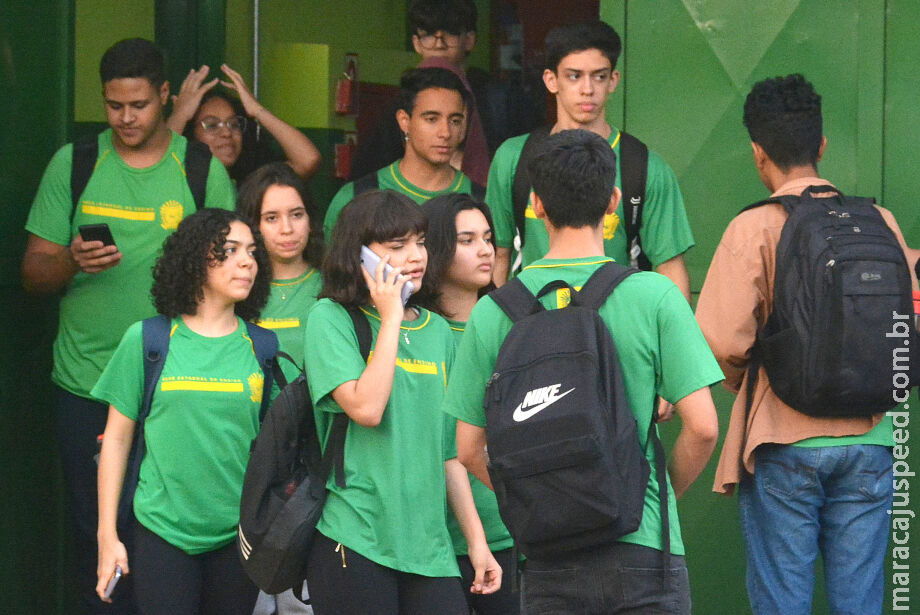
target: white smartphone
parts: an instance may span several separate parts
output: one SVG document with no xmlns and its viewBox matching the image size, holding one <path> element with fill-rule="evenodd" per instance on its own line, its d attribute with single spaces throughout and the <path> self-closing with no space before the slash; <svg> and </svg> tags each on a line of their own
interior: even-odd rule
<svg viewBox="0 0 920 615">
<path fill-rule="evenodd" d="M 104 591 L 104 598 L 109 599 L 113 592 L 117 583 L 122 575 L 122 568 L 118 564 L 112 577 L 106 587 Z"/>
<path fill-rule="evenodd" d="M 362 246 L 361 251 L 361 263 L 365 270 L 374 278 L 376 274 L 376 270 L 381 258 L 367 246 Z M 401 298 L 404 306 L 406 305 L 415 288 L 412 281 L 407 281 L 403 286 L 401 290 Z M 389 264 L 385 264 L 384 270 L 385 276 L 389 279 L 390 272 L 394 269 Z"/>
</svg>

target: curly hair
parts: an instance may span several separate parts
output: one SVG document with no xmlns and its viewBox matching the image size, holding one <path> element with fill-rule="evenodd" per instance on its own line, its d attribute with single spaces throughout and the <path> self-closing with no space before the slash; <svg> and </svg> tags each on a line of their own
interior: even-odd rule
<svg viewBox="0 0 920 615">
<path fill-rule="evenodd" d="M 260 155 L 260 145 L 256 133 L 256 122 L 249 118 L 242 103 L 238 97 L 213 89 L 203 95 L 198 108 L 185 127 L 182 134 L 190 141 L 196 141 L 195 132 L 196 123 L 202 119 L 199 115 L 202 108 L 207 101 L 217 98 L 224 100 L 231 106 L 235 115 L 247 118 L 246 127 L 242 135 L 242 147 L 240 155 L 232 166 L 227 168 L 228 173 L 233 180 L 238 183 L 243 181 L 247 176 L 257 168 Z"/>
<path fill-rule="evenodd" d="M 423 208 L 404 195 L 391 190 L 370 190 L 356 197 L 343 209 L 333 230 L 331 244 L 322 268 L 323 286 L 318 298 L 330 298 L 343 305 L 357 307 L 369 304 L 370 295 L 361 271 L 360 247 L 375 242 L 387 242 L 413 233 L 424 235 L 427 229 L 427 216 Z M 432 303 L 428 297 L 431 291 L 424 286 L 409 299 L 413 304 L 426 305 Z"/>
<path fill-rule="evenodd" d="M 232 222 L 237 221 L 249 225 L 238 213 L 220 209 L 205 208 L 182 220 L 175 231 L 165 240 L 162 251 L 153 268 L 153 284 L 151 293 L 157 312 L 171 318 L 184 314 L 193 316 L 204 297 L 203 287 L 207 281 L 209 268 L 227 259 L 224 247 Z M 267 252 L 257 230 L 250 227 L 256 244 L 254 258 L 258 267 L 253 286 L 247 298 L 235 304 L 234 312 L 245 320 L 255 320 L 268 299 L 272 274 Z"/>
<path fill-rule="evenodd" d="M 744 105 L 743 122 L 749 133 L 751 141 L 761 146 L 773 162 L 784 171 L 795 166 L 817 166 L 823 136 L 821 98 L 810 83 L 800 73 L 766 79 L 755 84 L 747 97 Z"/>
<path fill-rule="evenodd" d="M 325 249 L 322 228 L 322 218 L 316 208 L 305 183 L 286 162 L 275 162 L 264 165 L 249 175 L 239 188 L 236 209 L 252 228 L 260 229 L 262 209 L 264 197 L 269 188 L 273 186 L 288 186 L 296 190 L 306 210 L 310 229 L 306 247 L 303 256 L 307 263 L 317 268 L 321 266 Z"/>
<path fill-rule="evenodd" d="M 457 241 L 457 233 L 456 218 L 462 210 L 479 210 L 487 221 L 490 230 L 494 229 L 491 213 L 487 205 L 467 194 L 452 193 L 435 197 L 426 202 L 423 206 L 428 215 L 428 231 L 426 237 L 426 245 L 428 253 L 428 263 L 423 280 L 423 288 L 428 289 L 428 294 L 424 297 L 429 301 L 423 306 L 448 318 L 452 318 L 441 303 L 440 288 L 456 253 Z M 480 298 L 496 287 L 491 282 L 479 290 Z M 494 247 L 494 236 L 491 240 Z"/>
</svg>

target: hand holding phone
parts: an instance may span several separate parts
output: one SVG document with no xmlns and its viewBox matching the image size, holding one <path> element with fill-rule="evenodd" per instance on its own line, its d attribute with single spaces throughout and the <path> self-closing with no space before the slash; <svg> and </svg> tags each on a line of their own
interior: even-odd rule
<svg viewBox="0 0 920 615">
<path fill-rule="evenodd" d="M 88 273 L 97 273 L 116 266 L 120 262 L 122 255 L 115 244 L 110 228 L 106 223 L 79 226 L 79 236 L 75 236 L 71 243 L 70 250 L 74 260 L 81 271 Z M 100 247 L 86 248 L 87 243 L 98 241 L 104 244 Z"/>
<path fill-rule="evenodd" d="M 96 241 L 101 241 L 104 246 L 115 245 L 115 242 L 108 224 L 103 223 L 99 224 L 79 225 L 79 231 L 81 236 L 85 242 Z"/>
<path fill-rule="evenodd" d="M 361 262 L 363 267 L 369 274 L 372 278 L 376 278 L 376 270 L 380 262 L 381 258 L 367 246 L 362 246 L 361 253 Z M 414 285 L 412 281 L 408 281 L 402 286 L 401 293 L 402 305 L 405 306 L 415 289 Z M 384 264 L 384 275 L 388 280 L 393 268 L 389 264 Z"/>
<path fill-rule="evenodd" d="M 106 586 L 103 595 L 103 600 L 110 600 L 112 594 L 114 590 L 117 583 L 122 576 L 122 569 L 120 565 L 116 565 L 114 573 L 112 577 Z"/>
</svg>

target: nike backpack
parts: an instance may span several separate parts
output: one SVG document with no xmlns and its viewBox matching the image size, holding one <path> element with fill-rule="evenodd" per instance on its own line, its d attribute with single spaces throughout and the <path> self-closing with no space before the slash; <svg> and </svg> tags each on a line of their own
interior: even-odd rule
<svg viewBox="0 0 920 615">
<path fill-rule="evenodd" d="M 514 323 L 502 345 L 484 399 L 489 460 L 488 469 L 498 501 L 500 515 L 521 552 L 530 557 L 546 557 L 610 542 L 639 528 L 642 518 L 650 468 L 638 438 L 637 423 L 627 400 L 621 367 L 610 331 L 597 311 L 622 280 L 636 271 L 610 262 L 598 269 L 578 293 L 563 281 L 550 282 L 535 298 L 516 277 L 489 295 Z M 664 456 L 652 416 L 648 440 L 654 444 L 663 530 L 668 527 Z M 541 295 L 567 287 L 572 301 L 566 308 L 545 310 L 538 300 Z M 664 554 L 669 552 L 669 531 L 663 531 Z"/>
<path fill-rule="evenodd" d="M 321 448 L 306 375 L 293 359 L 283 352 L 277 356 L 293 363 L 301 371 L 295 379 L 288 383 L 276 360 L 275 377 L 281 387 L 280 393 L 271 403 L 259 433 L 253 443 L 243 483 L 237 541 L 243 568 L 252 581 L 266 593 L 277 594 L 293 587 L 298 596 L 306 576 L 306 563 L 326 498 L 328 478 L 334 467 L 337 486 L 345 487 L 344 466 L 344 449 L 349 419 L 345 413 L 335 413 L 324 453 Z M 357 334 L 361 355 L 367 360 L 371 344 L 371 330 L 366 318 L 360 311 L 348 309 Z"/>
<path fill-rule="evenodd" d="M 896 405 L 892 392 L 892 379 L 899 364 L 909 373 L 910 343 L 914 341 L 912 296 L 910 272 L 901 246 L 870 198 L 846 197 L 828 185 L 808 187 L 801 195 L 776 197 L 749 206 L 745 210 L 769 203 L 779 203 L 789 214 L 777 244 L 773 309 L 758 337 L 753 351 L 748 380 L 751 393 L 759 365 L 763 365 L 773 391 L 784 402 L 801 413 L 817 417 L 867 416 L 889 410 Z M 830 197 L 816 199 L 815 194 L 832 193 Z"/>
</svg>

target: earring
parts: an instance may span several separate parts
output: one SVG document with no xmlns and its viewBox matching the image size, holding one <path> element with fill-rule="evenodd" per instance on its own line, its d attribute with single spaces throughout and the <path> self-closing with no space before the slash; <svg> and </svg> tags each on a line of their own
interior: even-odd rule
<svg viewBox="0 0 920 615">
<path fill-rule="evenodd" d="M 409 134 L 406 132 L 405 131 L 403 137 L 405 142 L 408 142 L 409 140 Z"/>
</svg>

